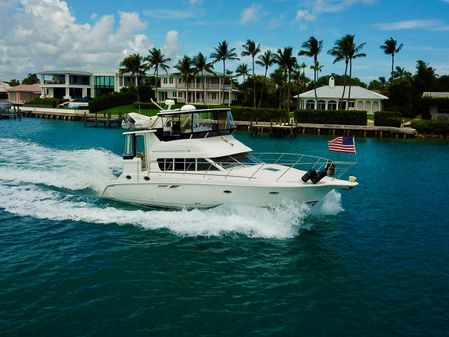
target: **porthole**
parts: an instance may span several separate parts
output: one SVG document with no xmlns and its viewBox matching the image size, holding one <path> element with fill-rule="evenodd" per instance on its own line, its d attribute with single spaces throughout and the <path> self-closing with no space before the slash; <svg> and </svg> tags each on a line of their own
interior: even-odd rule
<svg viewBox="0 0 449 337">
<path fill-rule="evenodd" d="M 228 194 L 232 193 L 230 190 L 225 190 L 222 192 Z"/>
<path fill-rule="evenodd" d="M 130 180 L 131 178 L 131 176 L 130 175 L 126 175 L 126 179 Z"/>
<path fill-rule="evenodd" d="M 268 193 L 271 195 L 275 195 L 279 194 L 279 192 L 273 191 Z"/>
<path fill-rule="evenodd" d="M 150 179 L 147 175 L 146 177 L 145 175 L 144 180 L 149 181 Z"/>
</svg>

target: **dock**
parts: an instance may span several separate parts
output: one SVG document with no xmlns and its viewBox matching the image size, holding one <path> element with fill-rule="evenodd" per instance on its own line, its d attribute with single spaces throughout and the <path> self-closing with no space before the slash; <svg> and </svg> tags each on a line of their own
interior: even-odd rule
<svg viewBox="0 0 449 337">
<path fill-rule="evenodd" d="M 272 137 L 284 137 L 286 136 L 295 137 L 299 134 L 332 135 L 333 136 L 353 136 L 383 138 L 415 138 L 416 134 L 416 130 L 409 127 L 394 127 L 369 125 L 365 126 L 357 125 L 342 125 L 324 124 L 296 123 L 293 121 L 285 122 L 281 121 L 277 122 L 239 121 L 235 121 L 237 129 L 247 131 L 253 136 L 259 133 L 267 133 Z"/>
</svg>

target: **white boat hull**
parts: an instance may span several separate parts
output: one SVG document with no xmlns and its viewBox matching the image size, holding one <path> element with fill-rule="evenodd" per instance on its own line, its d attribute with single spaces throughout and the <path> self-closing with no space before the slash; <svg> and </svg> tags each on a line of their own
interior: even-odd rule
<svg viewBox="0 0 449 337">
<path fill-rule="evenodd" d="M 168 180 L 160 177 L 153 177 L 148 181 L 143 180 L 134 182 L 114 182 L 107 186 L 103 193 L 104 197 L 125 202 L 147 206 L 173 208 L 210 208 L 225 203 L 233 203 L 267 207 L 278 205 L 287 200 L 302 203 L 314 204 L 323 198 L 327 193 L 336 188 L 351 188 L 352 183 L 334 179 L 334 183 L 320 182 L 316 184 L 299 182 L 295 184 L 279 184 L 271 186 L 266 186 L 254 184 L 234 183 L 227 181 L 222 184 L 216 181 L 204 182 L 200 184 L 196 182 L 186 182 L 185 177 L 183 180 L 173 179 Z"/>
</svg>

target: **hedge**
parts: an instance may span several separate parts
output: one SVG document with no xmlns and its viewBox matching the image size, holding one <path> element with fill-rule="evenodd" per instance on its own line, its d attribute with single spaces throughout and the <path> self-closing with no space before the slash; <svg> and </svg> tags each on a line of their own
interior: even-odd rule
<svg viewBox="0 0 449 337">
<path fill-rule="evenodd" d="M 106 95 L 93 98 L 89 105 L 89 109 L 91 113 L 101 111 L 110 108 L 122 105 L 126 105 L 130 104 L 134 101 L 136 96 L 135 92 L 129 91 L 127 92 L 119 92 L 121 93 L 114 92 Z"/>
<path fill-rule="evenodd" d="M 363 110 L 318 110 L 306 109 L 304 110 L 297 110 L 294 112 L 295 118 L 298 123 L 328 124 L 355 125 L 367 125 L 367 112 Z"/>
<path fill-rule="evenodd" d="M 379 111 L 374 113 L 374 125 L 377 126 L 383 126 L 400 127 L 400 126 L 402 122 L 401 113 L 396 111 Z"/>
<path fill-rule="evenodd" d="M 259 108 L 236 106 L 232 106 L 231 108 L 234 120 L 239 121 L 270 121 L 289 120 L 289 114 L 286 110 L 282 110 L 266 108 Z"/>
<path fill-rule="evenodd" d="M 412 120 L 411 125 L 412 128 L 416 129 L 418 133 L 423 134 L 442 135 L 447 136 L 445 135 L 449 135 L 449 121 L 439 120 Z"/>
<path fill-rule="evenodd" d="M 54 108 L 65 100 L 49 97 L 41 98 L 37 97 L 30 101 L 29 101 L 23 105 L 26 106 L 45 107 Z"/>
</svg>

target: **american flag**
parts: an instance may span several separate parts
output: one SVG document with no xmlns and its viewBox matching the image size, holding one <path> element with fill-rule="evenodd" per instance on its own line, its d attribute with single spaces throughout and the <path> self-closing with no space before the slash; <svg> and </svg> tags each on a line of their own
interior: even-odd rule
<svg viewBox="0 0 449 337">
<path fill-rule="evenodd" d="M 328 142 L 328 145 L 329 151 L 336 152 L 356 153 L 354 137 L 350 136 L 340 136 Z"/>
</svg>

